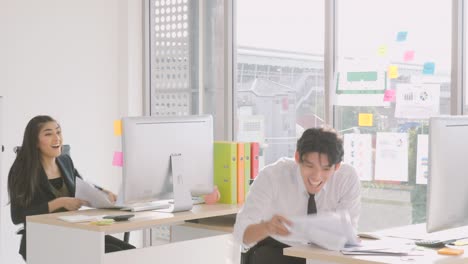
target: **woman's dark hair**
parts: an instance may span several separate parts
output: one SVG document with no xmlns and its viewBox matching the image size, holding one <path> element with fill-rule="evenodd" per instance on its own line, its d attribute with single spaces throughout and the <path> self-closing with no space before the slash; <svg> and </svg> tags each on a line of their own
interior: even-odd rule
<svg viewBox="0 0 468 264">
<path fill-rule="evenodd" d="M 310 128 L 305 130 L 301 137 L 297 142 L 297 149 L 296 149 L 299 154 L 300 162 L 302 162 L 303 156 L 308 153 L 315 152 L 326 154 L 330 164 L 327 164 L 331 166 L 338 163 L 342 161 L 344 153 L 343 146 L 343 141 L 339 136 L 333 129 L 327 128 Z"/>
<path fill-rule="evenodd" d="M 40 152 L 38 148 L 39 133 L 43 126 L 48 122 L 56 122 L 52 117 L 40 115 L 31 119 L 27 125 L 25 130 L 22 144 L 17 153 L 16 158 L 9 172 L 8 181 L 8 191 L 11 203 L 13 203 L 23 207 L 26 207 L 30 205 L 39 187 L 39 177 L 42 166 L 40 160 Z"/>
</svg>

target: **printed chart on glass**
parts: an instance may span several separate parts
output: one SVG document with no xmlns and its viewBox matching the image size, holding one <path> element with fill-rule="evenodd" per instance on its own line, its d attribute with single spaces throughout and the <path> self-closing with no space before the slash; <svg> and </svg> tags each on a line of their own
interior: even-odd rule
<svg viewBox="0 0 468 264">
<path fill-rule="evenodd" d="M 429 163 L 428 154 L 428 148 L 429 136 L 427 135 L 418 135 L 417 140 L 417 156 L 416 177 L 416 183 L 419 184 L 427 184 L 428 178 L 428 161 Z"/>
<path fill-rule="evenodd" d="M 372 149 L 371 142 L 372 138 L 371 134 L 344 134 L 344 162 L 353 166 L 356 170 L 361 181 L 372 181 Z"/>
<path fill-rule="evenodd" d="M 421 119 L 427 119 L 432 116 L 439 114 L 440 100 L 440 84 L 398 84 L 396 92 L 396 96 L 395 117 L 398 118 Z"/>
<path fill-rule="evenodd" d="M 396 181 L 408 181 L 408 134 L 404 133 L 391 133 L 384 132 L 380 133 L 377 133 L 376 144 L 376 157 L 375 180 Z"/>
<path fill-rule="evenodd" d="M 358 65 L 354 62 L 341 61 L 340 70 L 336 76 L 336 98 L 335 105 L 350 106 L 387 106 L 390 104 L 383 100 L 385 92 L 387 88 L 387 73 L 384 65 L 380 62 L 374 61 L 370 62 L 361 60 Z"/>
</svg>

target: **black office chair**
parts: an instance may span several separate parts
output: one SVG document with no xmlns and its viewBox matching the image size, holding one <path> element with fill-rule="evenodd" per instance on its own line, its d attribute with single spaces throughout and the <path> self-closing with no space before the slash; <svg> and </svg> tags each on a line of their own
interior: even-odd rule
<svg viewBox="0 0 468 264">
<path fill-rule="evenodd" d="M 62 145 L 62 155 L 67 155 L 71 156 L 70 153 L 70 145 Z M 130 232 L 128 231 L 124 233 L 124 242 L 128 243 L 129 242 Z M 22 226 L 17 230 L 16 234 L 20 235 L 24 233 L 24 226 Z M 13 148 L 14 153 L 17 154 L 19 151 L 21 147 L 22 146 L 17 146 Z"/>
</svg>

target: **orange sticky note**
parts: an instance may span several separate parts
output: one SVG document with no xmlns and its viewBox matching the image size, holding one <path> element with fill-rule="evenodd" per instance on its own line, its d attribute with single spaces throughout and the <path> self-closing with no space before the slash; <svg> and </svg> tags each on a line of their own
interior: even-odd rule
<svg viewBox="0 0 468 264">
<path fill-rule="evenodd" d="M 465 250 L 461 249 L 452 248 L 445 247 L 440 249 L 437 252 L 442 255 L 460 255 L 464 253 L 464 251 Z"/>
<path fill-rule="evenodd" d="M 123 165 L 123 153 L 121 152 L 115 151 L 117 152 L 114 152 L 113 162 L 112 164 L 113 166 L 122 167 Z"/>
<path fill-rule="evenodd" d="M 394 79 L 398 78 L 398 66 L 394 65 L 390 65 L 388 69 L 388 74 L 390 79 Z"/>
<path fill-rule="evenodd" d="M 122 134 L 122 124 L 121 120 L 115 120 L 114 123 L 114 135 L 119 136 L 123 135 Z"/>
<path fill-rule="evenodd" d="M 365 113 L 359 113 L 358 122 L 359 126 L 373 126 L 373 114 Z"/>
</svg>

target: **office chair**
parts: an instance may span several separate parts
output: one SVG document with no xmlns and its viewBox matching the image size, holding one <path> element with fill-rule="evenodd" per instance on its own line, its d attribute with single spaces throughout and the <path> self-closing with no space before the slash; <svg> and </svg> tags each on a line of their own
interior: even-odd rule
<svg viewBox="0 0 468 264">
<path fill-rule="evenodd" d="M 62 155 L 69 155 L 71 158 L 70 151 L 70 145 L 62 145 Z M 124 233 L 124 242 L 128 243 L 129 242 L 130 232 L 128 231 Z M 17 230 L 16 234 L 20 235 L 24 233 L 24 226 L 22 226 Z M 13 152 L 16 154 L 18 153 L 21 148 L 21 146 L 17 146 L 13 148 Z"/>
</svg>

